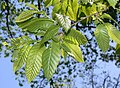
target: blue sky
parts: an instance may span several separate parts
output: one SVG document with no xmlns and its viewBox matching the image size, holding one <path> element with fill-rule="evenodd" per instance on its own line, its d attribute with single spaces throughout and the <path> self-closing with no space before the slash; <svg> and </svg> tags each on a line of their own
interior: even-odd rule
<svg viewBox="0 0 120 88">
<path fill-rule="evenodd" d="M 6 58 L 0 57 L 0 87 L 3 88 L 30 88 L 28 84 L 27 83 L 23 85 L 25 86 L 21 87 L 20 87 L 17 80 L 15 80 L 15 75 L 12 68 L 13 66 L 11 62 L 10 63 L 11 58 Z"/>
</svg>

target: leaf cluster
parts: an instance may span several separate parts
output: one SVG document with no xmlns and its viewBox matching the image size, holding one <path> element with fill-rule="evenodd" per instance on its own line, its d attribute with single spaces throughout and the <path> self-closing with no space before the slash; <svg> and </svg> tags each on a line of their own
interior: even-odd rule
<svg viewBox="0 0 120 88">
<path fill-rule="evenodd" d="M 40 11 L 32 4 L 26 4 L 33 10 L 28 10 L 24 11 L 16 18 L 16 22 L 18 26 L 22 29 L 23 32 L 26 32 L 34 35 L 38 37 L 37 41 L 32 39 L 27 36 L 19 37 L 21 38 L 12 39 L 11 48 L 14 52 L 13 54 L 14 66 L 14 70 L 15 72 L 21 68 L 23 66 L 25 66 L 25 70 L 26 76 L 29 82 L 33 81 L 35 77 L 39 74 L 41 68 L 42 69 L 43 69 L 45 77 L 49 80 L 50 80 L 55 72 L 58 65 L 61 57 L 66 59 L 68 55 L 69 56 L 73 57 L 76 61 L 80 62 L 84 62 L 81 49 L 80 50 L 80 45 L 83 45 L 87 43 L 87 39 L 84 35 L 84 34 L 79 31 L 76 26 L 80 24 L 84 25 L 88 24 L 92 22 L 95 22 L 96 26 L 96 28 L 94 32 L 98 45 L 103 52 L 106 52 L 109 48 L 110 39 L 111 39 L 117 43 L 117 48 L 115 49 L 119 50 L 120 38 L 120 32 L 116 27 L 109 23 L 105 23 L 103 19 L 108 19 L 114 21 L 119 27 L 119 25 L 110 15 L 106 13 L 106 9 L 107 11 L 112 5 L 112 8 L 116 9 L 115 6 L 116 5 L 118 0 L 110 1 L 112 0 L 107 0 L 107 2 L 103 0 L 94 0 L 92 3 L 87 0 L 83 1 L 75 0 L 47 0 L 43 1 L 45 4 L 45 8 L 49 8 L 49 6 L 53 6 L 52 13 L 52 17 L 51 18 L 47 15 L 45 11 Z M 37 17 L 38 14 L 42 15 L 40 16 L 42 17 Z"/>
</svg>

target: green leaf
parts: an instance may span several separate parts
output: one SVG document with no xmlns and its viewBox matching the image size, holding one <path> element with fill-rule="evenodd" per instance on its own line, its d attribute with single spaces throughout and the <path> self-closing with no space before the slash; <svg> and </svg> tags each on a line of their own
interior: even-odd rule
<svg viewBox="0 0 120 88">
<path fill-rule="evenodd" d="M 27 57 L 30 49 L 31 49 L 31 46 L 30 46 L 26 44 L 19 50 L 18 49 L 18 53 L 14 52 L 14 56 L 13 57 L 17 59 L 14 61 L 13 68 L 14 72 L 15 72 L 21 68 L 26 62 Z M 15 55 L 15 53 L 17 54 L 19 55 Z M 16 58 L 16 56 L 17 56 L 17 57 Z"/>
<path fill-rule="evenodd" d="M 67 52 L 66 51 L 62 49 L 61 52 L 62 57 L 65 59 L 67 58 Z"/>
<path fill-rule="evenodd" d="M 26 3 L 26 6 L 30 7 L 37 11 L 39 11 L 38 6 L 37 8 L 34 4 Z"/>
<path fill-rule="evenodd" d="M 70 44 L 71 43 L 64 42 L 64 43 L 68 48 L 69 46 L 69 48 L 71 52 L 68 52 L 68 54 L 72 56 L 73 57 L 75 57 L 73 58 L 79 62 L 84 62 L 83 55 L 82 57 L 82 52 L 79 46 L 78 45 Z"/>
<path fill-rule="evenodd" d="M 58 12 L 61 8 L 62 4 L 60 3 L 58 3 L 54 6 L 53 11 L 54 12 Z"/>
<path fill-rule="evenodd" d="M 58 14 L 61 9 L 62 5 L 61 3 L 57 3 L 54 7 L 52 13 L 52 18 L 55 19 L 56 15 L 57 12 Z"/>
<path fill-rule="evenodd" d="M 104 18 L 106 18 L 112 20 L 114 19 L 108 14 L 104 13 L 101 17 Z"/>
<path fill-rule="evenodd" d="M 76 22 L 77 18 L 78 7 L 79 5 L 78 4 L 78 0 L 71 0 L 72 8 L 74 15 L 74 19 Z"/>
<path fill-rule="evenodd" d="M 71 21 L 67 16 L 59 15 L 61 14 L 56 14 L 56 16 L 58 20 L 58 21 L 62 27 L 63 27 L 66 32 L 68 32 L 68 31 L 71 27 Z"/>
<path fill-rule="evenodd" d="M 52 1 L 54 0 L 45 0 L 45 6 L 48 7 L 51 5 L 52 5 Z"/>
<path fill-rule="evenodd" d="M 38 30 L 42 30 L 46 31 L 51 25 L 54 25 L 54 22 L 51 20 L 47 18 L 39 18 L 35 17 L 37 18 L 33 18 L 27 21 L 20 23 L 18 23 L 18 26 L 24 30 L 22 31 L 26 31 L 26 30 L 30 32 L 38 32 Z"/>
<path fill-rule="evenodd" d="M 40 46 L 40 44 L 38 43 L 34 45 L 33 45 L 29 52 L 28 58 L 27 58 L 25 70 L 27 79 L 28 79 L 28 83 L 29 82 L 33 81 L 38 74 L 39 74 L 42 64 L 42 55 L 45 49 L 45 47 L 44 46 Z"/>
<path fill-rule="evenodd" d="M 78 0 L 70 0 L 72 1 L 71 5 L 72 4 L 74 14 L 77 14 L 78 8 Z"/>
<path fill-rule="evenodd" d="M 106 52 L 110 46 L 109 45 L 109 41 L 110 41 L 107 29 L 105 26 L 106 25 L 101 24 L 97 26 L 95 32 L 94 33 L 99 46 L 102 50 L 102 51 Z"/>
<path fill-rule="evenodd" d="M 15 49 L 14 50 L 22 48 L 25 44 L 29 44 L 33 43 L 33 40 L 27 36 L 24 36 L 20 37 L 11 39 L 11 46 L 12 44 L 11 49 Z"/>
<path fill-rule="evenodd" d="M 59 1 L 61 0 L 52 0 L 52 4 L 53 6 L 61 2 Z"/>
<path fill-rule="evenodd" d="M 50 27 L 49 28 L 44 35 L 44 36 L 41 41 L 41 45 L 42 44 L 50 39 L 55 36 L 58 32 L 59 26 L 56 26 L 54 25 Z"/>
<path fill-rule="evenodd" d="M 114 9 L 115 7 L 115 6 L 119 0 L 107 0 L 111 7 L 112 6 Z"/>
<path fill-rule="evenodd" d="M 116 47 L 116 54 L 120 54 L 120 44 L 117 44 Z"/>
<path fill-rule="evenodd" d="M 70 41 L 73 42 L 73 44 L 79 44 L 79 45 L 86 44 L 87 43 L 87 40 L 86 37 L 80 31 L 73 29 L 70 30 L 70 32 L 65 36 L 64 40 Z M 76 42 L 76 41 L 78 41 Z M 78 42 L 78 43 L 77 43 Z"/>
<path fill-rule="evenodd" d="M 78 41 L 73 37 L 71 36 L 66 36 L 64 37 L 64 41 L 65 41 L 72 44 L 79 45 Z"/>
<path fill-rule="evenodd" d="M 15 22 L 23 22 L 33 17 L 33 14 L 37 12 L 38 11 L 32 10 L 25 10 L 27 11 L 23 11 L 16 19 Z"/>
<path fill-rule="evenodd" d="M 52 42 L 49 48 L 45 50 L 42 56 L 42 61 L 43 67 L 42 65 L 44 73 L 44 74 L 47 79 L 50 80 L 55 72 L 56 68 L 57 70 L 57 65 L 59 64 L 60 58 L 60 47 L 59 43 Z"/>
<path fill-rule="evenodd" d="M 6 42 L 3 42 L 1 43 L 5 46 L 6 46 L 10 45 Z"/>
<path fill-rule="evenodd" d="M 117 22 L 108 14 L 105 13 L 100 17 L 104 18 L 109 19 L 113 21 L 120 27 L 120 25 L 117 23 L 119 22 Z"/>
<path fill-rule="evenodd" d="M 40 31 L 36 31 L 38 32 L 34 34 L 37 36 L 44 36 L 45 32 L 45 31 L 39 30 Z"/>
<path fill-rule="evenodd" d="M 68 52 L 72 52 L 71 51 L 68 46 L 67 46 L 65 42 L 64 41 L 61 45 L 61 47 L 64 51 Z"/>
<path fill-rule="evenodd" d="M 75 20 L 73 9 L 70 7 L 68 7 L 67 11 L 67 15 L 71 18 L 69 19 L 76 21 L 76 18 Z"/>
<path fill-rule="evenodd" d="M 120 44 L 120 32 L 116 27 L 109 23 L 106 23 L 105 25 L 108 31 L 108 34 L 112 40 L 113 40 L 117 43 Z"/>
</svg>

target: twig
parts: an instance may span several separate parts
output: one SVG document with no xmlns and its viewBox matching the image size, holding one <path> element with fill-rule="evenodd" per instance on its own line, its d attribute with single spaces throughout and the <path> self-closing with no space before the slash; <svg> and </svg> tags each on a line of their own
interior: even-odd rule
<svg viewBox="0 0 120 88">
<path fill-rule="evenodd" d="M 102 12 L 107 10 L 109 8 L 105 8 L 105 9 L 95 13 L 85 17 L 80 17 L 82 18 L 73 24 L 71 25 L 74 26 L 80 22 L 82 21 L 95 15 L 97 15 Z"/>
<path fill-rule="evenodd" d="M 85 27 L 93 28 L 97 28 L 94 26 L 76 26 L 79 28 L 87 28 Z"/>
<path fill-rule="evenodd" d="M 40 88 L 43 88 L 41 87 L 43 80 L 44 82 L 45 78 L 44 76 L 40 83 Z"/>
<path fill-rule="evenodd" d="M 91 78 L 92 88 L 94 88 L 94 69 L 93 67 L 92 72 Z"/>
<path fill-rule="evenodd" d="M 105 85 L 106 81 L 109 77 L 109 75 L 104 79 L 103 84 L 103 88 L 105 88 Z"/>
<path fill-rule="evenodd" d="M 41 10 L 40 5 L 40 0 L 38 0 L 38 9 Z M 38 38 L 39 37 L 35 36 L 36 40 L 38 40 Z M 38 18 L 40 18 L 40 14 L 38 14 Z"/>
<path fill-rule="evenodd" d="M 9 35 L 10 33 L 10 37 L 13 38 L 12 32 L 10 31 L 9 24 L 9 19 L 8 21 L 9 17 L 9 5 L 8 0 L 5 0 L 6 4 L 7 4 L 6 9 L 7 10 L 6 17 L 6 24 L 8 32 Z"/>
<path fill-rule="evenodd" d="M 115 86 L 115 88 L 118 88 L 118 84 L 120 83 L 119 78 L 120 80 L 120 73 L 117 79 L 117 82 Z"/>
<path fill-rule="evenodd" d="M 40 0 L 38 0 L 38 9 L 41 10 L 40 4 Z M 40 16 L 40 14 L 38 14 L 38 19 Z"/>
</svg>

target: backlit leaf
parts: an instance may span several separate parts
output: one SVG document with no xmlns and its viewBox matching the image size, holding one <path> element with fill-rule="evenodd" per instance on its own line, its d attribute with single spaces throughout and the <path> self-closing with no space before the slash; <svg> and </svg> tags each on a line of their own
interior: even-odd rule
<svg viewBox="0 0 120 88">
<path fill-rule="evenodd" d="M 115 8 L 115 6 L 119 0 L 106 0 L 109 2 L 110 6 L 113 6 L 111 7 Z"/>
<path fill-rule="evenodd" d="M 17 54 L 18 54 L 16 58 L 15 55 L 14 54 L 14 58 L 15 58 L 17 59 L 14 61 L 13 68 L 14 72 L 15 72 L 21 68 L 26 62 L 28 54 L 29 54 L 29 50 L 31 49 L 31 46 L 27 45 L 24 45 L 19 51 Z M 15 53 L 15 52 L 14 51 L 14 53 Z"/>
<path fill-rule="evenodd" d="M 109 14 L 104 13 L 101 17 L 104 18 L 109 19 L 113 21 L 120 27 L 120 26 L 117 21 L 112 18 Z"/>
<path fill-rule="evenodd" d="M 26 3 L 26 6 L 28 6 L 34 9 L 35 10 L 39 11 L 38 6 L 37 8 L 34 4 Z"/>
<path fill-rule="evenodd" d="M 79 31 L 78 30 L 72 29 L 70 31 L 65 37 L 64 39 L 73 42 L 74 44 L 77 44 L 77 42 L 78 42 L 79 45 L 81 45 L 81 44 L 86 44 L 87 43 L 87 40 L 86 37 Z M 78 41 L 76 42 L 76 41 Z"/>
<path fill-rule="evenodd" d="M 108 33 L 111 39 L 115 41 L 116 43 L 120 44 L 120 32 L 116 27 L 109 23 L 106 23 L 105 25 L 108 31 Z"/>
<path fill-rule="evenodd" d="M 38 32 L 38 30 L 42 30 L 46 31 L 50 26 L 54 24 L 54 22 L 47 18 L 39 18 L 35 17 L 37 18 L 33 18 L 27 21 L 20 23 L 18 23 L 18 26 L 24 30 L 22 31 L 26 31 L 26 30 L 30 32 Z"/>
<path fill-rule="evenodd" d="M 42 56 L 42 62 L 43 66 L 42 66 L 44 73 L 45 77 L 49 80 L 50 80 L 55 72 L 56 68 L 57 70 L 57 65 L 59 64 L 60 58 L 60 47 L 59 43 L 52 42 L 51 46 L 49 48 L 45 50 Z"/>
<path fill-rule="evenodd" d="M 73 10 L 71 7 L 68 7 L 67 12 L 68 17 L 69 16 L 71 20 L 75 20 L 76 21 Z"/>
<path fill-rule="evenodd" d="M 66 32 L 68 32 L 68 31 L 71 27 L 71 21 L 68 17 L 58 14 L 56 14 L 58 21 L 62 27 L 63 27 Z"/>
<path fill-rule="evenodd" d="M 79 46 L 77 45 L 72 44 L 65 42 L 64 43 L 68 48 L 69 46 L 69 48 L 71 52 L 68 52 L 68 54 L 72 56 L 72 58 L 73 56 L 75 60 L 79 62 L 84 62 L 83 55 L 82 57 L 82 52 Z"/>
<path fill-rule="evenodd" d="M 45 0 L 45 6 L 48 7 L 51 5 L 52 5 L 52 1 L 54 0 Z"/>
<path fill-rule="evenodd" d="M 56 26 L 54 25 L 50 27 L 49 28 L 44 35 L 44 36 L 41 41 L 41 45 L 42 44 L 50 39 L 57 34 L 59 27 L 60 26 Z"/>
<path fill-rule="evenodd" d="M 42 53 L 44 52 L 45 48 L 44 46 L 40 46 L 40 44 L 38 43 L 34 45 L 33 45 L 29 52 L 28 58 L 27 58 L 25 70 L 28 81 L 29 82 L 33 81 L 38 74 L 39 74 L 42 64 Z"/>
<path fill-rule="evenodd" d="M 15 22 L 23 22 L 33 17 L 33 14 L 37 12 L 38 11 L 32 10 L 25 10 L 27 11 L 23 11 L 16 19 Z"/>
<path fill-rule="evenodd" d="M 78 0 L 71 0 L 72 7 L 74 15 L 74 19 L 76 22 L 77 18 L 78 6 L 79 6 L 78 4 Z"/>
<path fill-rule="evenodd" d="M 117 44 L 116 47 L 116 54 L 120 54 L 120 44 Z"/>
<path fill-rule="evenodd" d="M 94 33 L 99 46 L 102 50 L 102 51 L 106 52 L 108 50 L 109 46 L 109 41 L 110 41 L 107 29 L 105 26 L 106 25 L 101 24 L 97 26 L 95 32 Z"/>
</svg>

